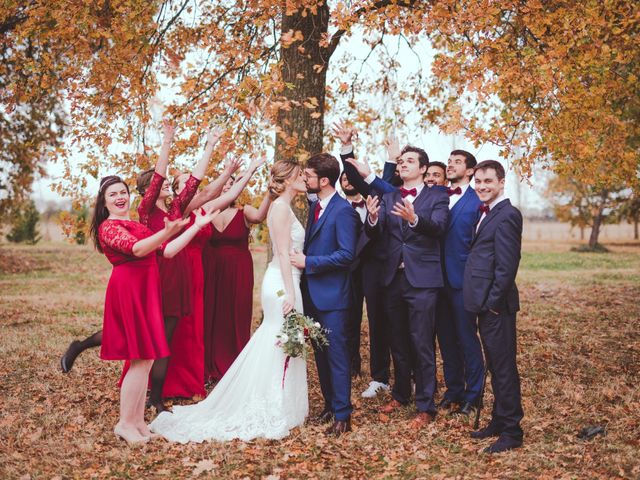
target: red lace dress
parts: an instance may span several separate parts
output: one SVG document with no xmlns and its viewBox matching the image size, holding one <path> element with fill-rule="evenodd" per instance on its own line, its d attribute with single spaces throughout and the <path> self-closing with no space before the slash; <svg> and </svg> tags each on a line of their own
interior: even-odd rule
<svg viewBox="0 0 640 480">
<path fill-rule="evenodd" d="M 248 241 L 250 231 L 245 222 L 243 211 L 239 209 L 224 231 L 220 232 L 214 228 L 209 244 L 204 253 L 203 258 L 205 281 L 204 294 L 204 336 L 205 358 L 205 378 L 219 380 L 226 372 L 249 340 L 252 315 L 253 289 L 253 264 Z"/>
<path fill-rule="evenodd" d="M 161 304 L 160 281 L 155 252 L 141 258 L 133 255 L 133 244 L 153 234 L 148 228 L 136 221 L 107 219 L 99 226 L 99 241 L 105 255 L 113 267 L 106 291 L 103 324 L 103 336 L 100 357 L 105 360 L 155 359 L 169 356 L 169 348 L 166 342 Z"/>
<path fill-rule="evenodd" d="M 176 317 L 180 318 L 190 314 L 192 310 L 192 291 L 190 264 L 187 253 L 183 250 L 170 259 L 159 255 L 157 260 L 160 273 L 162 296 L 163 314 L 167 317 Z M 138 208 L 140 222 L 149 227 L 152 232 L 158 232 L 164 228 L 164 219 L 174 220 L 182 218 L 184 210 L 197 192 L 200 181 L 191 175 L 182 192 L 174 198 L 167 213 L 157 207 L 156 203 L 165 178 L 155 172 L 150 183 Z"/>
<path fill-rule="evenodd" d="M 204 281 L 202 257 L 203 249 L 212 233 L 212 225 L 208 223 L 206 227 L 202 228 L 185 249 L 190 262 L 190 268 L 192 275 L 193 311 L 191 315 L 181 318 L 174 332 L 171 344 L 171 356 L 163 389 L 163 397 L 184 397 L 188 398 L 198 395 L 203 397 L 207 395 L 204 386 L 204 355 L 203 322 Z M 190 226 L 194 221 L 196 216 L 192 213 L 190 217 Z"/>
</svg>

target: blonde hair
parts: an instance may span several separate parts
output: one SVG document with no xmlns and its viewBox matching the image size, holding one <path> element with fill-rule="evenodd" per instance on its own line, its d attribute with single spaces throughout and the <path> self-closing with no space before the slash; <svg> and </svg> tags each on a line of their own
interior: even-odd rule
<svg viewBox="0 0 640 480">
<path fill-rule="evenodd" d="M 285 181 L 293 175 L 301 167 L 295 160 L 279 160 L 273 164 L 270 174 L 270 178 L 268 188 L 271 199 L 274 200 L 282 194 L 286 188 Z"/>
</svg>

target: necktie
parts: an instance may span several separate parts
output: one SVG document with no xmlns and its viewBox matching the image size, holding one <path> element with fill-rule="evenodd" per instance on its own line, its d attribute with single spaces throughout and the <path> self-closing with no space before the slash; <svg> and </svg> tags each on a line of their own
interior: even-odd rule
<svg viewBox="0 0 640 480">
<path fill-rule="evenodd" d="M 448 192 L 449 196 L 456 194 L 460 195 L 462 193 L 461 186 L 460 188 L 459 186 L 454 189 L 452 188 L 448 188 Z"/>
<path fill-rule="evenodd" d="M 354 201 L 351 201 L 351 204 L 354 209 L 360 207 L 364 207 L 365 205 L 365 201 L 363 198 L 362 200 L 358 202 Z"/>
<path fill-rule="evenodd" d="M 415 197 L 416 195 L 417 197 L 417 190 L 414 186 L 414 188 L 408 190 L 404 188 L 400 188 L 400 193 L 402 197 L 403 198 L 404 198 L 410 195 Z"/>
<path fill-rule="evenodd" d="M 322 207 L 319 201 L 318 201 L 315 206 L 314 213 L 314 223 L 318 221 L 319 216 L 320 212 L 322 209 Z"/>
<path fill-rule="evenodd" d="M 490 210 L 490 207 L 486 205 L 482 204 L 479 208 L 480 213 L 489 214 Z"/>
</svg>

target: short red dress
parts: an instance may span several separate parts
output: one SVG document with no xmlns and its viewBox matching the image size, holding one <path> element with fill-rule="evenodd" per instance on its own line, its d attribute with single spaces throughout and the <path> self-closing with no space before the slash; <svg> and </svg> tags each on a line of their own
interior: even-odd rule
<svg viewBox="0 0 640 480">
<path fill-rule="evenodd" d="M 151 230 L 137 221 L 107 219 L 99 226 L 99 241 L 105 255 L 113 267 L 106 291 L 103 324 L 103 333 L 100 357 L 105 360 L 157 359 L 165 357 L 170 354 L 165 335 L 161 303 L 160 279 L 155 252 L 141 258 L 134 256 L 132 250 L 135 243 L 152 235 Z"/>
<path fill-rule="evenodd" d="M 240 208 L 222 233 L 213 228 L 211 238 L 203 257 L 205 281 L 204 314 L 205 378 L 218 381 L 226 372 L 249 340 L 252 315 L 253 289 L 253 263 L 248 241 L 250 230 L 246 225 L 243 211 Z"/>
<path fill-rule="evenodd" d="M 165 317 L 176 317 L 180 318 L 192 313 L 192 289 L 190 265 L 187 253 L 183 250 L 171 258 L 165 258 L 160 254 L 157 259 L 161 282 L 163 306 L 163 313 Z M 192 176 L 188 179 L 182 192 L 174 198 L 167 213 L 155 205 L 165 178 L 154 172 L 151 182 L 142 199 L 138 208 L 140 222 L 149 227 L 152 232 L 158 232 L 164 228 L 164 219 L 174 220 L 182 218 L 185 209 L 197 192 L 200 180 Z"/>
<path fill-rule="evenodd" d="M 194 239 L 185 247 L 190 263 L 192 279 L 193 311 L 191 315 L 181 318 L 174 332 L 171 344 L 172 355 L 169 360 L 168 368 L 163 390 L 163 397 L 181 397 L 190 398 L 197 395 L 204 397 L 206 393 L 204 386 L 204 356 L 203 321 L 204 282 L 202 256 L 204 247 L 211 236 L 213 226 L 209 224 L 200 230 Z M 190 226 L 196 220 L 193 212 L 190 216 Z"/>
</svg>

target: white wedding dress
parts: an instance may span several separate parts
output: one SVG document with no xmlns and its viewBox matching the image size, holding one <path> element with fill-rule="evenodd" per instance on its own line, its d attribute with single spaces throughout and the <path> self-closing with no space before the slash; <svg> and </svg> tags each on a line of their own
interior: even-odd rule
<svg viewBox="0 0 640 480">
<path fill-rule="evenodd" d="M 283 375 L 286 356 L 276 343 L 283 321 L 282 307 L 283 297 L 277 293 L 284 291 L 284 284 L 276 254 L 276 246 L 272 240 L 274 258 L 269 264 L 263 279 L 261 297 L 264 318 L 262 323 L 229 369 L 206 399 L 194 405 L 172 407 L 174 412 L 163 412 L 149 425 L 152 431 L 160 434 L 168 440 L 183 443 L 210 440 L 225 441 L 235 439 L 247 441 L 257 438 L 280 439 L 288 435 L 291 429 L 302 424 L 308 414 L 308 394 L 306 364 L 304 358 L 290 358 L 283 387 Z M 291 238 L 291 249 L 303 250 L 305 231 L 287 204 L 292 217 Z M 302 313 L 302 302 L 300 288 L 301 271 L 291 266 L 294 280 L 296 310 Z M 279 226 L 270 224 L 271 210 L 266 221 L 271 233 Z M 274 203 L 284 201 L 277 199 Z"/>
</svg>

